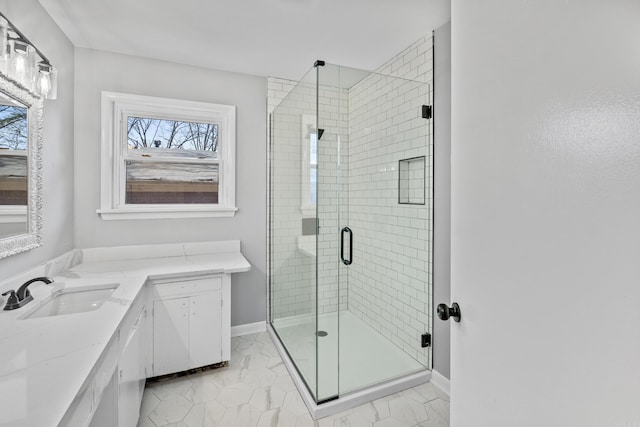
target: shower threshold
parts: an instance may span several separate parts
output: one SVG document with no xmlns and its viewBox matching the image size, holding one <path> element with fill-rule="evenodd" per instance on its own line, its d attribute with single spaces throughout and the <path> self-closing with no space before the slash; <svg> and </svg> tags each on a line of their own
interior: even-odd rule
<svg viewBox="0 0 640 427">
<path fill-rule="evenodd" d="M 318 356 L 321 361 L 318 374 L 319 395 L 323 402 L 317 405 L 299 371 L 307 376 L 315 372 L 315 334 L 309 334 L 308 322 L 292 322 L 285 319 L 277 325 L 277 334 L 270 323 L 267 329 L 302 397 L 311 415 L 316 420 L 429 381 L 432 373 L 421 364 L 388 341 L 349 311 L 343 311 L 339 313 L 322 314 L 318 320 L 318 329 L 328 334 L 319 338 Z M 340 328 L 342 347 L 340 356 L 337 348 L 338 316 L 340 320 Z M 335 345 L 322 345 L 325 339 L 331 339 Z M 281 342 L 279 336 L 290 348 L 288 353 Z M 295 356 L 295 364 L 290 358 L 290 354 Z"/>
</svg>

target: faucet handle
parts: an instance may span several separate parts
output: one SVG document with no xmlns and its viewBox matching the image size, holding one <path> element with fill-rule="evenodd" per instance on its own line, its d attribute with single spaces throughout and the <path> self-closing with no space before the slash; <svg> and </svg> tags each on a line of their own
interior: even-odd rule
<svg viewBox="0 0 640 427">
<path fill-rule="evenodd" d="M 2 296 L 6 296 L 9 295 L 9 299 L 16 298 L 17 300 L 17 296 L 15 290 L 10 290 L 3 293 L 2 292 Z"/>
<path fill-rule="evenodd" d="M 19 307 L 19 301 L 16 293 L 15 290 L 10 290 L 3 293 L 2 296 L 6 296 L 9 295 L 9 297 L 7 300 L 4 310 L 11 310 L 16 308 Z"/>
</svg>

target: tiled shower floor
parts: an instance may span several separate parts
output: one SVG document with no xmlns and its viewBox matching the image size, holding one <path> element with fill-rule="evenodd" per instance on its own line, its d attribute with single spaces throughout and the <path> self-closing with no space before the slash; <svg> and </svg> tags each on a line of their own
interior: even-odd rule
<svg viewBox="0 0 640 427">
<path fill-rule="evenodd" d="M 138 427 L 218 427 L 268 426 L 273 427 L 335 426 L 416 427 L 449 427 L 449 402 L 447 397 L 429 383 L 398 393 L 316 421 L 312 420 L 267 333 L 261 333 L 232 338 L 231 360 L 228 367 L 209 371 L 150 385 L 145 390 Z"/>
</svg>

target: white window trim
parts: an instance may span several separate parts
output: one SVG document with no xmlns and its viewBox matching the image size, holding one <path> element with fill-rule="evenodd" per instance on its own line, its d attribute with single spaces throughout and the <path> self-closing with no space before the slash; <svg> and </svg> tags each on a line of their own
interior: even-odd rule
<svg viewBox="0 0 640 427">
<path fill-rule="evenodd" d="M 23 205 L 2 205 L 0 208 L 0 223 L 27 223 L 27 206 Z"/>
<path fill-rule="evenodd" d="M 101 179 L 101 204 L 97 212 L 103 220 L 223 217 L 232 217 L 238 209 L 235 204 L 235 160 L 236 155 L 235 132 L 235 106 L 154 97 L 111 92 L 102 92 Z M 124 205 L 123 184 L 125 179 L 124 160 L 125 156 L 126 128 L 122 118 L 127 115 L 139 115 L 163 119 L 191 121 L 199 121 L 205 123 L 220 123 L 222 131 L 219 144 L 219 172 L 220 180 L 218 204 L 214 205 L 194 204 L 166 204 Z"/>
<path fill-rule="evenodd" d="M 27 205 L 0 205 L 0 224 L 5 223 L 27 223 Z M 28 150 L 8 150 L 8 154 L 12 156 L 17 156 L 24 157 L 28 159 Z M 28 160 L 26 161 L 27 165 L 28 165 Z"/>
</svg>

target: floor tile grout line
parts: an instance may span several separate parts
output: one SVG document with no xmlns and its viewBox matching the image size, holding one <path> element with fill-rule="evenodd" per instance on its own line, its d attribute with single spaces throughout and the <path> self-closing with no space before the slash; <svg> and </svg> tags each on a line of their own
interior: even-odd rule
<svg viewBox="0 0 640 427">
<path fill-rule="evenodd" d="M 192 378 L 176 378 L 172 384 L 157 390 L 146 388 L 145 393 L 150 393 L 158 402 L 138 424 L 144 423 L 149 427 L 160 427 L 148 416 L 156 412 L 160 404 L 173 396 L 178 395 L 189 405 L 180 422 L 192 426 L 185 421 L 195 406 L 200 404 L 215 403 L 222 411 L 212 416 L 222 425 L 236 425 L 228 423 L 237 421 L 239 416 L 249 416 L 252 421 L 250 425 L 257 425 L 264 413 L 276 410 L 281 415 L 273 427 L 293 426 L 300 422 L 316 426 L 325 424 L 321 421 L 313 421 L 304 407 L 302 412 L 291 405 L 300 399 L 299 391 L 293 387 L 290 376 L 278 368 L 283 364 L 282 359 L 268 350 L 272 344 L 258 333 L 235 344 L 230 366 L 211 371 L 207 374 Z M 449 408 L 449 402 L 436 395 L 431 395 L 435 390 L 424 389 L 417 391 L 421 385 L 405 391 L 413 390 L 412 393 L 399 392 L 326 418 L 326 424 L 349 425 L 366 420 L 368 425 L 389 419 L 407 426 L 426 427 L 432 418 L 438 426 L 448 425 L 448 421 L 440 412 Z M 283 400 L 275 406 L 271 404 L 265 409 L 259 401 L 251 402 L 258 391 L 269 393 L 274 387 L 282 392 Z M 238 399 L 232 398 L 223 404 L 218 395 L 225 389 L 243 389 L 245 397 Z M 196 397 L 199 387 L 207 383 L 215 384 L 213 398 Z M 402 412 L 403 405 L 419 405 L 423 410 L 410 411 L 413 415 L 408 419 Z M 236 408 L 236 414 L 229 414 L 229 410 Z M 180 386 L 181 381 L 187 383 L 188 387 Z M 206 424 L 198 424 L 192 427 L 204 426 Z M 428 410 L 429 415 L 421 413 Z M 440 408 L 435 410 L 434 404 Z M 429 395 L 424 397 L 421 392 Z M 247 383 L 247 376 L 251 377 Z M 441 401 L 442 405 L 435 403 Z"/>
</svg>

